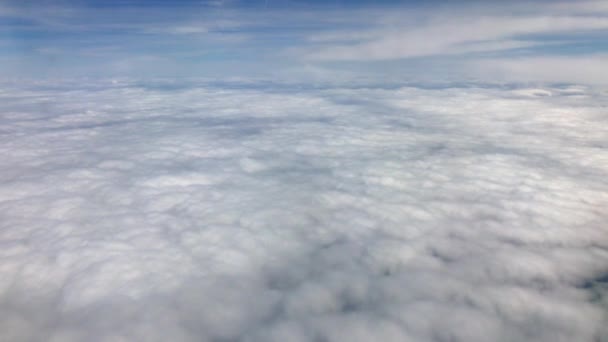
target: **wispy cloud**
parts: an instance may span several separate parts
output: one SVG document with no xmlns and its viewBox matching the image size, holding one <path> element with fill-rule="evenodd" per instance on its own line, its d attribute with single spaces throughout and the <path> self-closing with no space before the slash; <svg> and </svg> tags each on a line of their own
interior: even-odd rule
<svg viewBox="0 0 608 342">
<path fill-rule="evenodd" d="M 238 2 L 184 3 L 169 5 L 155 2 L 148 6 L 135 6 L 136 2 L 115 7 L 107 6 L 92 7 L 82 3 L 56 4 L 47 8 L 21 5 L 17 2 L 8 2 L 1 9 L 7 18 L 23 18 L 28 24 L 15 20 L 7 20 L 1 24 L 9 34 L 0 44 L 8 47 L 0 53 L 21 63 L 23 68 L 5 68 L 2 73 L 8 76 L 46 68 L 49 74 L 55 72 L 55 65 L 46 65 L 47 59 L 22 54 L 54 48 L 73 53 L 73 58 L 66 57 L 62 72 L 66 74 L 91 73 L 114 73 L 116 68 L 104 69 L 99 60 L 85 51 L 110 47 L 118 52 L 113 56 L 107 54 L 106 64 L 120 64 L 122 59 L 132 59 L 144 55 L 168 61 L 172 71 L 181 68 L 180 75 L 210 76 L 209 72 L 221 71 L 234 76 L 249 71 L 249 75 L 264 73 L 268 78 L 299 70 L 331 70 L 337 67 L 344 73 L 376 73 L 378 78 L 387 77 L 383 71 L 390 68 L 391 78 L 397 71 L 403 77 L 427 78 L 464 77 L 480 77 L 479 73 L 469 67 L 477 61 L 484 65 L 490 57 L 502 60 L 509 56 L 550 58 L 606 54 L 605 42 L 602 37 L 608 32 L 608 15 L 601 2 L 541 2 L 525 5 L 520 2 L 496 3 L 471 2 L 457 6 L 447 4 L 422 6 L 327 6 L 286 2 L 264 9 L 261 2 L 257 8 L 248 7 Z M 158 71 L 122 68 L 126 76 L 167 74 L 159 65 Z"/>
<path fill-rule="evenodd" d="M 518 38 L 540 34 L 547 35 L 569 33 L 578 33 L 593 30 L 608 30 L 608 17 L 578 17 L 532 16 L 515 17 L 495 16 L 466 16 L 464 13 L 462 17 L 447 17 L 431 18 L 423 24 L 412 24 L 367 32 L 324 35 L 320 37 L 311 37 L 313 41 L 322 41 L 328 45 L 312 50 L 304 55 L 308 58 L 326 60 L 380 60 L 460 53 L 505 50 L 546 43 L 541 39 L 529 39 L 525 41 L 517 41 Z M 348 41 L 345 45 L 340 41 Z"/>
</svg>

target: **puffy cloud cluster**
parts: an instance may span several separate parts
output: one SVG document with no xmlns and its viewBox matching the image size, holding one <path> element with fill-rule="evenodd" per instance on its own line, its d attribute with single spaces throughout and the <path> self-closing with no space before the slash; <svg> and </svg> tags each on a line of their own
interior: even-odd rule
<svg viewBox="0 0 608 342">
<path fill-rule="evenodd" d="M 570 341 L 603 341 L 607 339 L 608 235 L 608 123 L 606 93 L 587 87 L 434 87 L 358 88 L 260 84 L 111 83 L 5 84 L 0 90 L 0 335 L 7 341 Z"/>
</svg>

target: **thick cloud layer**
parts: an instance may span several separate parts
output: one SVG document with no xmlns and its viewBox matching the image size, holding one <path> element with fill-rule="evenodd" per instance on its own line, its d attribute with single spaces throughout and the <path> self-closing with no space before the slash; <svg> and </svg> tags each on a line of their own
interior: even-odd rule
<svg viewBox="0 0 608 342">
<path fill-rule="evenodd" d="M 296 85 L 248 84 L 190 84 L 80 83 L 4 85 L 0 92 L 0 336 L 9 341 L 608 341 L 608 124 L 606 92 L 583 87 L 490 87 L 308 88 Z"/>
</svg>

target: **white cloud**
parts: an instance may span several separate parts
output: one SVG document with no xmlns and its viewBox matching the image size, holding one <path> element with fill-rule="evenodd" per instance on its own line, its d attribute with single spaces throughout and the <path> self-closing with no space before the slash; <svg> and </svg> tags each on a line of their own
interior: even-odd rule
<svg viewBox="0 0 608 342">
<path fill-rule="evenodd" d="M 176 34 L 196 34 L 207 33 L 210 31 L 207 27 L 199 25 L 179 25 L 181 26 L 172 27 L 166 30 L 161 32 L 165 33 Z"/>
<path fill-rule="evenodd" d="M 380 60 L 460 53 L 504 50 L 547 43 L 540 40 L 517 42 L 514 38 L 521 35 L 566 33 L 608 29 L 608 18 L 592 16 L 562 16 L 540 15 L 514 16 L 497 15 L 493 13 L 468 15 L 463 13 L 458 15 L 428 17 L 425 24 L 413 24 L 409 22 L 402 26 L 357 33 L 350 32 L 323 34 L 318 37 L 311 37 L 312 41 L 326 42 L 337 39 L 337 43 L 329 44 L 304 53 L 305 58 L 323 60 Z M 344 40 L 348 43 L 340 43 Z"/>
<path fill-rule="evenodd" d="M 481 59 L 470 63 L 469 67 L 473 72 L 481 77 L 508 80 L 512 81 L 543 82 L 556 82 L 579 83 L 608 85 L 608 55 L 604 54 L 597 54 L 595 55 L 569 56 L 538 56 L 534 57 Z"/>
<path fill-rule="evenodd" d="M 602 2 L 538 2 L 534 4 L 519 2 L 471 2 L 467 4 L 414 6 L 297 6 L 290 2 L 275 5 L 264 11 L 251 11 L 249 7 L 218 1 L 192 3 L 171 6 L 158 4 L 90 7 L 83 3 L 70 3 L 36 6 L 10 1 L 0 6 L 0 14 L 16 20 L 7 20 L 5 28 L 13 33 L 0 42 L 5 49 L 0 73 L 5 77 L 39 77 L 45 75 L 52 77 L 92 76 L 109 77 L 122 76 L 141 77 L 186 76 L 223 77 L 227 76 L 271 78 L 275 75 L 292 75 L 296 78 L 314 79 L 339 77 L 387 79 L 447 79 L 459 81 L 472 76 L 491 82 L 497 80 L 469 67 L 482 56 L 481 65 L 486 65 L 490 56 L 500 65 L 508 57 L 550 57 L 580 55 L 590 58 L 603 52 L 602 34 L 608 32 L 608 17 Z M 571 78 L 575 82 L 588 83 L 581 76 Z M 50 55 L 52 48 L 66 53 Z M 31 32 L 45 32 L 49 34 L 32 36 Z M 491 72 L 508 76 L 509 72 Z M 219 6 L 205 6 L 214 3 Z"/>
<path fill-rule="evenodd" d="M 0 245 L 0 335 L 12 341 L 44 340 L 55 341 L 204 341 L 216 339 L 254 341 L 305 341 L 319 339 L 331 341 L 484 341 L 491 340 L 590 341 L 606 338 L 607 213 L 608 199 L 608 127 L 605 115 L 606 96 L 587 86 L 563 88 L 397 88 L 393 89 L 318 87 L 243 84 L 220 87 L 210 84 L 136 83 L 126 81 L 101 83 L 7 84 L 0 88 Z"/>
</svg>

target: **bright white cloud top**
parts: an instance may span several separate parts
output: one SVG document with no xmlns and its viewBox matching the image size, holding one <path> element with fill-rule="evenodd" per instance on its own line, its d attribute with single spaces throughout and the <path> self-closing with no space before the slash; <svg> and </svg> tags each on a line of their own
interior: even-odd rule
<svg viewBox="0 0 608 342">
<path fill-rule="evenodd" d="M 538 89 L 470 86 L 447 88 L 305 88 L 295 85 L 249 85 L 245 84 L 96 82 L 72 84 L 4 84 L 1 91 L 0 232 L 0 332 L 7 341 L 503 341 L 601 341 L 606 340 L 608 268 L 608 125 L 606 92 L 581 85 Z"/>
</svg>

